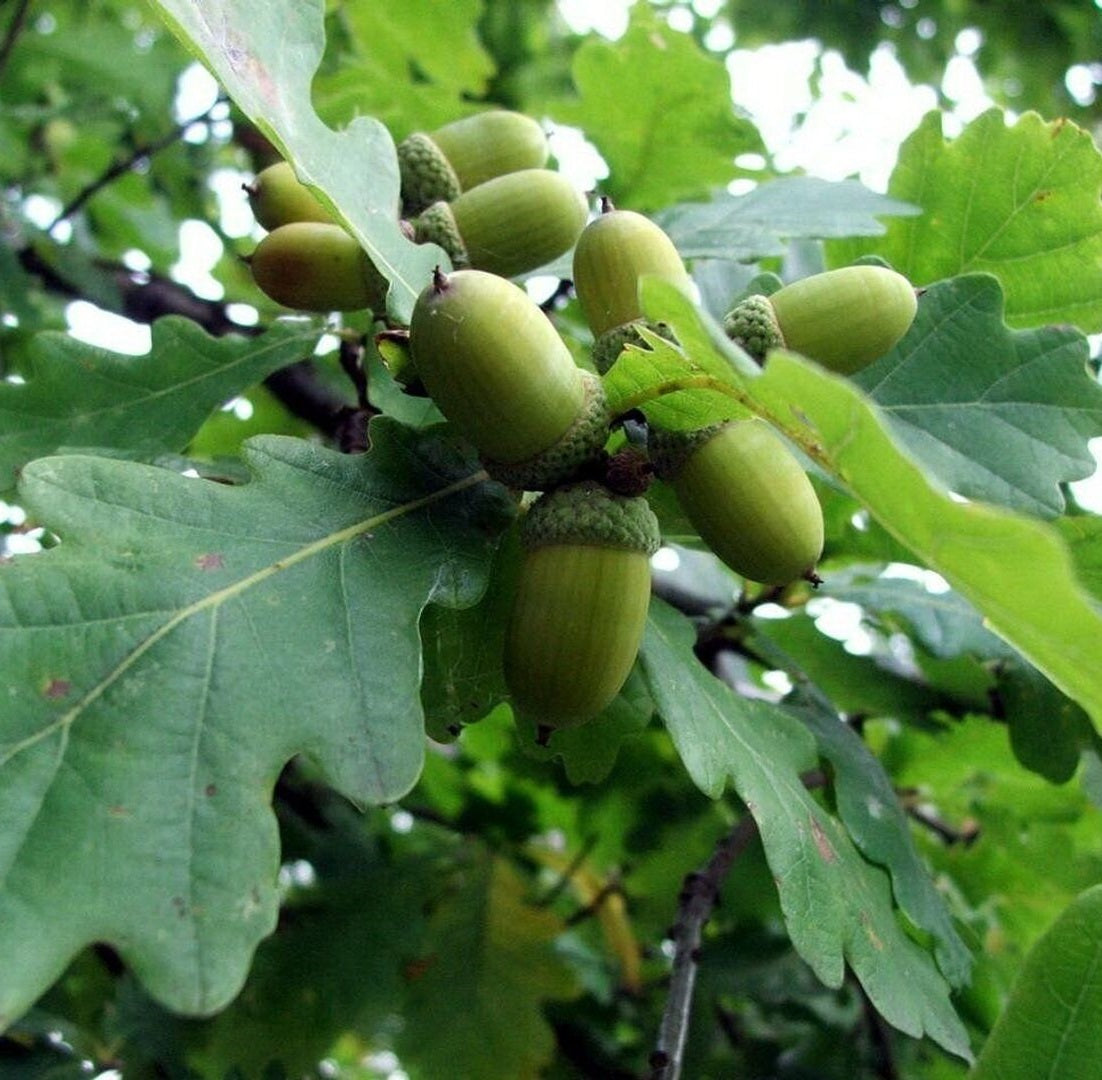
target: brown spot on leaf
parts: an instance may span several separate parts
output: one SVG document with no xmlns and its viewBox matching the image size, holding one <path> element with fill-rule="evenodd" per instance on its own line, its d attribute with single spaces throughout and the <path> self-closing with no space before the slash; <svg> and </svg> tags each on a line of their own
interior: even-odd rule
<svg viewBox="0 0 1102 1080">
<path fill-rule="evenodd" d="M 108 807 L 108 812 L 110 816 L 117 818 L 124 818 L 129 816 L 129 810 L 124 806 L 120 804 L 116 804 Z"/>
<path fill-rule="evenodd" d="M 207 797 L 212 797 L 216 795 L 218 791 L 216 784 L 210 783 L 205 786 L 204 792 Z"/>
<path fill-rule="evenodd" d="M 816 819 L 812 816 L 811 821 L 811 828 L 816 847 L 822 860 L 827 863 L 832 863 L 837 861 L 837 856 L 827 836 Z"/>
<path fill-rule="evenodd" d="M 218 553 L 204 553 L 196 557 L 193 564 L 199 569 L 205 571 L 215 570 L 223 568 L 224 564 L 224 560 L 222 555 Z"/>
<path fill-rule="evenodd" d="M 429 954 L 428 956 L 412 960 L 406 963 L 403 967 L 403 977 L 407 982 L 411 982 L 415 981 L 424 975 L 433 965 L 437 959 L 437 954 Z"/>
<path fill-rule="evenodd" d="M 48 699 L 54 700 L 62 698 L 68 695 L 71 689 L 71 681 L 59 678 L 52 678 L 46 685 L 43 690 L 43 695 Z"/>
<path fill-rule="evenodd" d="M 1050 190 L 1044 190 L 1036 193 L 1033 197 L 1033 201 L 1036 203 L 1043 203 L 1053 196 L 1053 192 Z"/>
</svg>

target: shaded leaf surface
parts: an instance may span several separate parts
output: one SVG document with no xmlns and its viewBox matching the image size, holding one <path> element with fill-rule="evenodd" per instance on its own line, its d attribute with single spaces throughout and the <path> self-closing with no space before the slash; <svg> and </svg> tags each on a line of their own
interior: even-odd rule
<svg viewBox="0 0 1102 1080">
<path fill-rule="evenodd" d="M 878 236 L 887 231 L 878 216 L 918 214 L 920 210 L 898 200 L 881 195 L 852 180 L 832 182 L 812 177 L 794 176 L 768 181 L 742 197 L 719 192 L 707 203 L 685 203 L 656 214 L 656 220 L 671 237 L 683 257 L 747 261 L 787 253 L 789 240 L 804 238 Z"/>
<path fill-rule="evenodd" d="M 1002 296 L 998 281 L 987 275 L 972 274 L 933 285 L 921 296 L 914 325 L 894 350 L 857 375 L 854 380 L 884 410 L 901 442 L 933 475 L 959 494 L 1050 517 L 1065 509 L 1060 484 L 1090 476 L 1097 466 L 1087 441 L 1102 434 L 1102 389 L 1088 371 L 1088 341 L 1071 327 L 1051 327 L 1013 332 L 1004 325 Z"/>
<path fill-rule="evenodd" d="M 334 787 L 359 803 L 391 801 L 415 783 L 423 756 L 418 620 L 426 603 L 471 604 L 484 586 L 494 535 L 505 519 L 505 495 L 451 447 L 380 420 L 373 425 L 373 451 L 363 457 L 343 457 L 294 439 L 266 437 L 245 444 L 253 482 L 233 488 L 127 462 L 78 457 L 40 459 L 25 469 L 22 490 L 28 509 L 62 538 L 59 548 L 0 566 L 0 665 L 9 688 L 0 733 L 0 952 L 6 959 L 0 990 L 0 1018 L 11 1018 L 35 1000 L 80 946 L 97 939 L 114 945 L 156 998 L 180 1012 L 203 1013 L 222 1006 L 241 984 L 252 950 L 273 924 L 278 844 L 268 799 L 278 770 L 296 752 L 315 758 Z"/>
<path fill-rule="evenodd" d="M 213 0 L 200 4 L 177 0 L 152 0 L 155 6 L 180 39 L 203 59 L 239 107 L 295 166 L 299 178 L 313 187 L 326 204 L 333 207 L 391 285 L 387 308 L 400 321 L 407 322 L 417 295 L 431 277 L 434 265 L 449 266 L 446 255 L 433 245 L 414 245 L 399 229 L 399 176 L 393 138 L 380 121 L 361 115 L 338 133 L 325 125 L 313 109 L 310 85 L 324 52 L 324 6 L 321 0 L 271 0 L 260 5 L 247 0 Z"/>
<path fill-rule="evenodd" d="M 444 1076 L 465 1080 L 494 1077 L 534 1080 L 551 1059 L 555 1036 L 539 1011 L 544 1000 L 573 997 L 576 992 L 572 975 L 552 951 L 552 943 L 564 927 L 556 915 L 525 902 L 524 883 L 507 861 L 484 852 L 473 852 L 469 863 L 454 880 L 454 892 L 442 900 L 430 921 L 421 964 L 411 980 L 404 1027 L 396 1043 L 399 1055 L 413 1077 L 428 1080 Z M 441 1017 L 440 1002 L 453 1002 L 455 1013 L 451 1018 Z"/>
<path fill-rule="evenodd" d="M 1019 974 L 1010 999 L 984 1047 L 969 1080 L 1094 1080 L 1102 1057 L 1102 885 L 1082 893 L 1031 950 Z"/>
<path fill-rule="evenodd" d="M 652 606 L 642 653 L 643 666 L 653 696 L 687 770 L 704 793 L 716 798 L 730 783 L 757 822 L 793 944 L 825 984 L 839 987 L 848 961 L 881 1015 L 901 1030 L 916 1037 L 926 1034 L 953 1052 L 968 1058 L 968 1038 L 949 1001 L 949 988 L 928 954 L 905 934 L 894 913 L 888 876 L 862 858 L 841 823 L 822 809 L 808 793 L 799 776 L 816 764 L 815 744 L 809 732 L 783 710 L 737 696 L 692 658 L 692 626 L 681 616 L 657 601 Z"/>
<path fill-rule="evenodd" d="M 890 196 L 922 207 L 922 217 L 892 220 L 883 238 L 840 242 L 830 253 L 834 265 L 852 261 L 859 253 L 876 252 L 919 287 L 948 277 L 980 271 L 998 276 L 1006 295 L 1006 315 L 1009 325 L 1021 328 L 1068 321 L 1090 334 L 1102 329 L 1102 156 L 1088 132 L 1065 120 L 1047 122 L 1035 113 L 1026 113 L 1008 127 L 1000 110 L 992 108 L 970 123 L 954 141 L 943 139 L 940 114 L 932 111 L 903 145 L 889 185 Z"/>
<path fill-rule="evenodd" d="M 39 334 L 35 339 L 25 385 L 0 383 L 0 491 L 13 485 L 16 470 L 28 461 L 64 447 L 97 447 L 148 456 L 183 450 L 215 408 L 274 371 L 311 353 L 319 333 L 316 327 L 277 325 L 260 337 L 211 337 L 189 318 L 167 317 L 154 324 L 151 352 L 141 357 L 127 356 L 91 346 L 61 333 Z"/>
</svg>

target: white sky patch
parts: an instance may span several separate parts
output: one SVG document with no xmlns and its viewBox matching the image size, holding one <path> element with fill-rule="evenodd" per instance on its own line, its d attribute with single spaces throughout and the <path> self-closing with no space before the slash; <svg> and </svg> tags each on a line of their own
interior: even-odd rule
<svg viewBox="0 0 1102 1080">
<path fill-rule="evenodd" d="M 609 169 L 599 152 L 585 137 L 580 128 L 545 122 L 551 152 L 558 164 L 558 170 L 579 190 L 589 192 L 597 188 L 599 181 L 608 177 Z"/>
<path fill-rule="evenodd" d="M 672 572 L 677 570 L 681 562 L 679 553 L 673 547 L 661 547 L 651 558 L 651 565 L 654 570 L 664 572 Z"/>
<path fill-rule="evenodd" d="M 629 20 L 628 10 L 635 0 L 601 0 L 597 2 L 590 0 L 559 0 L 558 7 L 561 15 L 571 29 L 576 32 L 582 34 L 593 31 L 610 40 L 617 39 L 625 33 Z"/>
<path fill-rule="evenodd" d="M 67 305 L 65 312 L 70 335 L 80 341 L 116 352 L 132 355 L 144 355 L 151 350 L 151 331 L 149 326 L 106 311 L 87 301 L 79 300 Z"/>
<path fill-rule="evenodd" d="M 206 112 L 216 103 L 219 93 L 218 83 L 205 67 L 196 62 L 183 70 L 177 82 L 177 91 L 174 106 L 175 122 L 180 123 Z"/>
<path fill-rule="evenodd" d="M 220 300 L 224 294 L 223 286 L 210 274 L 210 270 L 216 265 L 223 253 L 223 245 L 216 233 L 205 223 L 194 219 L 190 219 L 181 223 L 178 231 L 180 251 L 180 258 L 173 266 L 171 272 L 173 279 L 188 287 L 203 299 Z"/>
<path fill-rule="evenodd" d="M 891 579 L 906 579 L 918 582 L 929 592 L 935 594 L 940 594 L 950 591 L 950 585 L 940 574 L 932 570 L 904 563 L 891 563 L 880 574 L 880 578 Z"/>
<path fill-rule="evenodd" d="M 252 180 L 252 175 L 235 169 L 224 168 L 213 171 L 207 182 L 209 187 L 215 195 L 218 203 L 220 229 L 231 238 L 245 237 L 260 232 L 249 203 L 247 193 L 242 186 Z"/>
</svg>

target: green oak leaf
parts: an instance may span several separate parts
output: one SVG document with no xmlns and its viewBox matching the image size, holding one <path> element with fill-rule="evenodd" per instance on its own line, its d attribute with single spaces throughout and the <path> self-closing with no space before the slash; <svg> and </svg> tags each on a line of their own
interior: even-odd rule
<svg viewBox="0 0 1102 1080">
<path fill-rule="evenodd" d="M 943 138 L 940 112 L 930 112 L 901 148 L 888 194 L 922 208 L 922 217 L 892 220 L 885 236 L 872 241 L 854 240 L 827 245 L 832 266 L 847 263 L 863 253 L 877 253 L 919 287 L 966 272 L 989 272 L 999 279 L 1006 295 L 1006 320 L 1014 328 L 1068 322 L 1091 334 L 1102 329 L 1102 156 L 1089 133 L 1064 119 L 1048 122 L 1029 111 L 1008 126 L 1002 111 L 992 108 L 975 119 L 951 142 Z"/>
<path fill-rule="evenodd" d="M 739 197 L 721 191 L 705 203 L 682 203 L 655 214 L 655 220 L 666 231 L 684 258 L 720 259 L 742 262 L 786 254 L 792 239 L 883 235 L 886 230 L 878 216 L 920 214 L 919 208 L 874 192 L 853 180 L 832 182 L 812 177 L 794 176 L 772 180 Z"/>
<path fill-rule="evenodd" d="M 1068 546 L 1080 577 L 1084 584 L 1098 601 L 1102 602 L 1102 516 L 1091 515 L 1060 518 L 1057 526 Z"/>
<path fill-rule="evenodd" d="M 86 344 L 56 331 L 35 336 L 24 384 L 0 383 L 0 491 L 11 487 L 22 464 L 65 447 L 117 449 L 143 458 L 183 450 L 215 409 L 272 372 L 312 353 L 320 332 L 316 324 L 278 324 L 259 337 L 212 337 L 190 319 L 170 315 L 152 324 L 152 350 L 144 356 L 123 355 Z"/>
<path fill-rule="evenodd" d="M 342 48 L 333 66 L 324 68 L 314 81 L 314 96 L 320 117 L 333 126 L 342 126 L 358 115 L 373 116 L 384 122 L 397 140 L 415 130 L 428 131 L 471 111 L 470 101 L 485 99 L 488 81 L 494 72 L 494 63 L 480 42 L 476 26 L 484 8 L 481 0 L 454 0 L 442 5 L 436 0 L 404 0 L 399 5 L 387 0 L 361 0 L 341 6 L 337 20 Z M 418 79 L 410 79 L 411 69 L 418 71 Z"/>
<path fill-rule="evenodd" d="M 903 445 L 949 488 L 967 497 L 982 499 L 1043 516 L 1059 515 L 1066 504 L 1059 485 L 1090 476 L 1097 466 L 1087 441 L 1102 434 L 1102 388 L 1088 370 L 1089 347 L 1086 338 L 1072 327 L 1050 327 L 1012 332 L 1004 324 L 1002 292 L 996 279 L 986 274 L 970 274 L 933 285 L 920 297 L 916 319 L 907 335 L 891 352 L 855 376 L 854 381 L 883 409 Z"/>
<path fill-rule="evenodd" d="M 696 312 L 690 302 L 665 282 L 645 278 L 641 287 L 647 317 L 671 324 L 683 349 L 668 346 L 658 368 L 647 350 L 626 350 L 608 374 L 614 409 L 642 408 L 648 415 L 668 397 L 682 400 L 681 416 L 711 422 L 724 398 L 770 421 L 823 470 L 850 491 L 889 534 L 913 552 L 920 563 L 939 572 L 983 617 L 987 626 L 1014 647 L 1102 725 L 1102 679 L 1098 674 L 1095 643 L 1102 639 L 1102 611 L 1076 579 L 1074 565 L 1059 533 L 1045 524 L 983 503 L 959 503 L 933 484 L 918 465 L 893 441 L 884 417 L 850 380 L 826 371 L 796 355 L 781 351 L 772 352 L 761 375 L 746 377 L 741 353 L 715 337 L 714 322 Z M 681 351 L 680 373 L 673 357 Z"/>
<path fill-rule="evenodd" d="M 267 0 L 262 5 L 245 0 L 151 0 L 178 38 L 207 64 L 240 109 L 295 166 L 297 174 L 339 218 L 362 245 L 377 268 L 389 281 L 388 310 L 398 321 L 407 323 L 417 296 L 437 265 L 450 267 L 446 254 L 432 244 L 415 245 L 399 229 L 399 178 L 395 145 L 385 126 L 373 117 L 359 116 L 340 132 L 327 127 L 314 110 L 310 87 L 323 55 L 325 41 L 323 0 Z"/>
<path fill-rule="evenodd" d="M 470 605 L 484 588 L 493 545 L 512 508 L 502 489 L 440 436 L 423 437 L 380 417 L 371 425 L 372 451 L 345 457 L 294 438 L 267 436 L 244 444 L 253 481 L 234 488 L 131 462 L 75 456 L 39 459 L 24 469 L 21 490 L 28 511 L 61 538 L 56 549 L 0 564 L 0 667 L 7 690 L 0 720 L 0 953 L 6 960 L 0 987 L 0 1028 L 36 1000 L 75 952 L 92 940 L 110 943 L 156 998 L 180 1013 L 203 1014 L 222 1007 L 241 986 L 252 951 L 275 923 L 278 841 L 269 802 L 273 783 L 288 758 L 303 753 L 316 760 L 328 782 L 356 803 L 388 803 L 410 789 L 421 770 L 425 739 L 417 691 L 421 670 L 418 622 L 427 603 Z"/>
<path fill-rule="evenodd" d="M 554 1034 L 541 1013 L 543 1001 L 574 997 L 577 991 L 572 974 L 552 949 L 555 940 L 564 928 L 560 919 L 546 908 L 537 908 L 526 900 L 524 882 L 508 862 L 481 849 L 470 851 L 468 863 L 453 877 L 451 893 L 440 900 L 432 914 L 416 974 L 411 976 L 402 1028 L 396 1040 L 397 1053 L 416 1075 L 427 1077 L 515 1077 L 519 1080 L 536 1080 L 554 1053 Z M 454 1002 L 456 1012 L 449 1022 L 442 1022 L 440 1002 Z"/>
<path fill-rule="evenodd" d="M 888 875 L 862 857 L 840 822 L 813 800 L 800 778 L 817 764 L 815 739 L 796 719 L 775 706 L 737 696 L 692 658 L 695 635 L 689 622 L 672 609 L 659 602 L 652 603 L 641 659 L 653 698 L 693 782 L 707 795 L 717 798 L 730 783 L 756 820 L 793 945 L 827 986 L 841 986 L 847 961 L 883 1017 L 914 1038 L 926 1034 L 953 1053 L 970 1059 L 968 1037 L 949 1001 L 949 987 L 930 955 L 908 936 L 894 912 Z"/>
<path fill-rule="evenodd" d="M 670 29 L 644 5 L 635 5 L 629 30 L 615 42 L 591 35 L 577 51 L 572 65 L 577 98 L 557 98 L 546 103 L 546 109 L 556 120 L 581 127 L 606 160 L 610 174 L 600 187 L 616 203 L 644 212 L 681 199 L 702 197 L 735 178 L 734 159 L 740 153 L 761 150 L 761 138 L 749 122 L 738 117 L 731 103 L 729 75 L 720 60 L 705 53 L 690 36 Z"/>
<path fill-rule="evenodd" d="M 1102 1059 L 1102 884 L 1080 894 L 1030 951 L 1016 979 L 1011 996 L 985 1044 L 968 1080 L 1092 1080 Z"/>
</svg>

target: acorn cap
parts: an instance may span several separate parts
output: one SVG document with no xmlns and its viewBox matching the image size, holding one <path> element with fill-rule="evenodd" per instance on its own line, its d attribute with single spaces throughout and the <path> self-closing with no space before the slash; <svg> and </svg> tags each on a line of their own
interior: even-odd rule
<svg viewBox="0 0 1102 1080">
<path fill-rule="evenodd" d="M 565 482 L 573 477 L 586 465 L 597 458 L 608 439 L 610 419 L 605 391 L 601 380 L 590 372 L 579 370 L 586 391 L 584 404 L 573 423 L 551 447 L 524 461 L 508 464 L 483 457 L 483 465 L 490 475 L 509 487 L 526 490 L 543 490 Z"/>
<path fill-rule="evenodd" d="M 785 347 L 786 343 L 769 298 L 759 293 L 748 297 L 735 306 L 723 319 L 723 328 L 728 337 L 760 364 L 764 363 L 766 356 L 771 349 Z"/>
<path fill-rule="evenodd" d="M 650 558 L 660 547 L 660 531 L 657 519 L 644 497 L 619 496 L 595 481 L 586 480 L 545 493 L 530 508 L 521 526 L 521 541 L 526 551 L 549 545 L 563 545 L 618 548 L 640 553 Z"/>
<path fill-rule="evenodd" d="M 600 334 L 595 341 L 592 354 L 593 363 L 598 372 L 603 375 L 607 373 L 628 344 L 644 349 L 651 348 L 639 331 L 640 327 L 644 327 L 673 344 L 678 344 L 675 334 L 667 323 L 638 319 L 620 326 L 615 327 Z"/>
<path fill-rule="evenodd" d="M 339 225 L 319 222 L 292 222 L 275 229 L 261 240 L 250 259 L 250 268 L 257 285 L 275 302 L 299 310 L 322 312 L 384 308 L 388 284 L 370 261 L 358 242 Z"/>
<path fill-rule="evenodd" d="M 549 147 L 546 135 L 537 121 L 521 113 L 505 110 L 490 110 L 454 121 L 434 131 L 430 137 L 448 161 L 463 192 L 498 176 L 524 169 L 544 167 L 549 157 Z"/>
<path fill-rule="evenodd" d="M 403 212 L 408 217 L 417 215 L 437 201 L 447 202 L 457 197 L 462 189 L 460 181 L 446 156 L 430 136 L 424 133 L 412 133 L 397 146 Z"/>
<path fill-rule="evenodd" d="M 503 278 L 483 271 L 467 269 L 438 275 L 418 298 L 410 322 L 410 342 L 413 358 L 424 385 L 444 415 L 485 457 L 506 465 L 526 462 L 557 444 L 586 409 L 587 390 L 582 372 L 548 318 L 522 288 Z"/>
<path fill-rule="evenodd" d="M 244 185 L 256 220 L 266 229 L 270 231 L 289 223 L 303 221 L 333 223 L 333 217 L 314 195 L 308 187 L 299 181 L 290 163 L 281 160 L 260 171 L 251 184 Z"/>
<path fill-rule="evenodd" d="M 573 276 L 575 291 L 591 330 L 596 336 L 645 316 L 638 298 L 639 279 L 644 275 L 654 275 L 672 284 L 687 296 L 693 296 L 692 281 L 674 244 L 659 226 L 641 214 L 625 210 L 608 210 L 589 223 L 578 238 L 573 260 Z"/>
<path fill-rule="evenodd" d="M 412 222 L 414 233 L 414 238 L 417 243 L 433 243 L 442 248 L 448 255 L 455 269 L 467 268 L 470 264 L 465 246 L 449 202 L 439 201 L 434 203 Z"/>
</svg>

